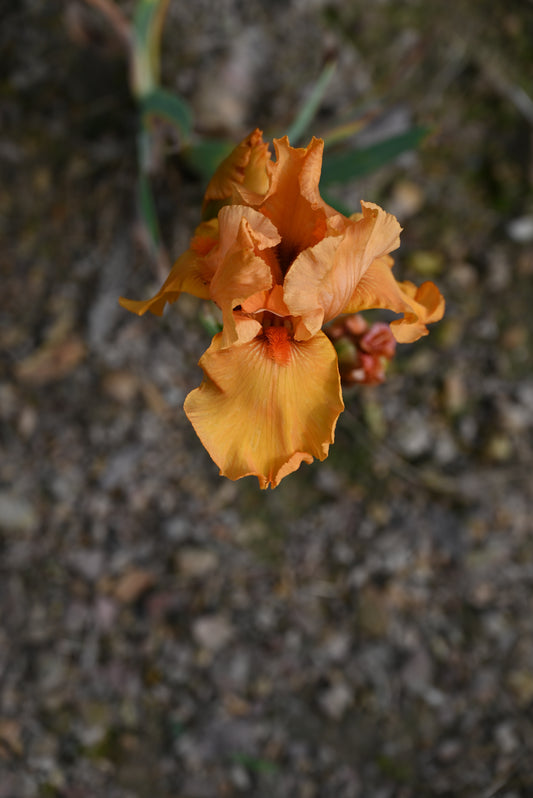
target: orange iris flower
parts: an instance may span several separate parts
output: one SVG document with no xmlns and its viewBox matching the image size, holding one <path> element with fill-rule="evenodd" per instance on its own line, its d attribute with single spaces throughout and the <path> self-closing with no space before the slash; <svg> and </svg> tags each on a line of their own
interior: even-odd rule
<svg viewBox="0 0 533 798">
<path fill-rule="evenodd" d="M 119 300 L 124 307 L 140 315 L 148 310 L 160 316 L 167 302 L 174 302 L 182 291 L 216 302 L 222 312 L 223 328 L 200 360 L 205 380 L 185 398 L 185 412 L 222 475 L 234 480 L 249 475 L 257 475 L 261 488 L 274 487 L 304 461 L 325 460 L 343 404 L 336 351 L 321 327 L 336 316 L 373 308 L 387 308 L 403 315 L 390 325 L 397 342 L 411 342 L 428 333 L 425 324 L 441 319 L 445 303 L 434 283 L 426 282 L 418 288 L 410 282 L 398 283 L 392 274 L 390 252 L 398 247 L 401 228 L 396 218 L 372 203 L 361 202 L 362 212 L 347 218 L 325 203 L 318 192 L 324 143 L 315 137 L 306 148 L 292 148 L 286 137 L 274 141 L 275 162 L 258 129 L 248 136 L 219 167 L 206 190 L 203 221 L 196 230 L 189 249 L 178 259 L 160 291 L 148 301 Z"/>
</svg>

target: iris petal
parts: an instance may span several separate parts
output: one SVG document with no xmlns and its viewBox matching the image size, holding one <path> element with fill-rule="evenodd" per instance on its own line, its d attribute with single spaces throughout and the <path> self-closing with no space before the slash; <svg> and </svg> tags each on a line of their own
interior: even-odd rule
<svg viewBox="0 0 533 798">
<path fill-rule="evenodd" d="M 258 202 L 268 189 L 269 181 L 267 166 L 271 156 L 267 143 L 263 142 L 261 130 L 256 129 L 240 143 L 218 167 L 208 185 L 204 198 L 203 210 L 204 218 L 210 218 L 218 212 L 221 204 L 227 203 L 242 202 L 241 191 L 256 196 Z"/>
<path fill-rule="evenodd" d="M 305 338 L 316 333 L 325 322 L 344 312 L 359 283 L 374 260 L 398 246 L 401 228 L 396 218 L 372 203 L 361 203 L 363 212 L 359 220 L 347 220 L 344 232 L 336 233 L 322 239 L 318 244 L 303 251 L 294 262 L 285 279 L 284 290 L 285 300 L 292 314 L 302 317 L 302 322 L 296 333 L 297 337 Z"/>
<path fill-rule="evenodd" d="M 233 314 L 233 310 L 259 291 L 265 291 L 273 285 L 273 274 L 270 266 L 262 256 L 262 252 L 273 247 L 279 243 L 280 238 L 273 224 L 265 217 L 253 209 L 245 206 L 234 205 L 225 207 L 219 212 L 220 240 L 218 246 L 214 248 L 208 257 L 213 273 L 210 285 L 210 296 L 222 310 L 224 326 L 224 345 L 229 345 L 237 340 Z"/>
<path fill-rule="evenodd" d="M 444 299 L 435 285 L 428 281 L 417 288 L 414 284 L 406 281 L 402 283 L 396 281 L 391 270 L 393 263 L 392 257 L 384 256 L 375 260 L 363 276 L 349 302 L 342 311 L 346 314 L 377 308 L 385 308 L 397 313 L 403 313 L 405 317 L 391 322 L 391 330 L 397 341 L 401 343 L 413 342 L 428 332 L 426 324 L 438 321 L 443 317 L 445 305 Z"/>
<path fill-rule="evenodd" d="M 290 342 L 290 356 L 273 357 L 269 350 L 271 342 L 267 336 L 257 337 L 246 343 L 222 348 L 222 335 L 217 335 L 200 362 L 206 376 L 200 387 L 189 394 L 185 402 L 185 411 L 201 440 L 222 474 L 234 480 L 249 475 L 257 475 L 261 488 L 275 487 L 283 477 L 297 469 L 302 461 L 310 463 L 315 458 L 323 461 L 333 440 L 336 421 L 343 408 L 336 354 L 332 345 L 323 333 L 318 333 L 313 339 L 302 343 Z"/>
<path fill-rule="evenodd" d="M 149 311 L 156 315 L 161 316 L 166 304 L 175 302 L 182 291 L 204 299 L 210 299 L 209 286 L 213 271 L 205 257 L 216 244 L 218 237 L 218 220 L 212 220 L 199 225 L 191 242 L 191 247 L 177 259 L 161 289 L 150 299 L 143 301 L 132 300 L 121 297 L 119 301 L 124 308 L 139 315 Z"/>
</svg>

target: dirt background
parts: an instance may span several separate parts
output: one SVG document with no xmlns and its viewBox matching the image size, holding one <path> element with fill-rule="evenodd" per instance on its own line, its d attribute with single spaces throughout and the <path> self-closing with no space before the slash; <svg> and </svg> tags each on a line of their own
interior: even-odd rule
<svg viewBox="0 0 533 798">
<path fill-rule="evenodd" d="M 356 211 L 359 199 L 373 200 L 398 215 L 405 229 L 395 268 L 402 279 L 435 279 L 447 299 L 447 316 L 422 342 L 401 348 L 384 387 L 349 391 L 329 459 L 303 467 L 273 491 L 261 492 L 252 478 L 233 483 L 222 479 L 183 415 L 183 398 L 202 378 L 196 363 L 210 340 L 198 319 L 202 304 L 184 296 L 162 319 L 133 317 L 118 306 L 117 296 L 143 297 L 160 282 L 140 239 L 135 205 L 136 115 L 120 45 L 98 14 L 75 2 L 23 0 L 3 7 L 0 31 L 1 426 L 0 501 L 0 798 L 421 798 L 425 796 L 518 798 L 533 795 L 533 462 L 532 289 L 533 265 L 533 3 L 523 0 L 372 2 L 331 0 L 171 2 L 163 48 L 163 84 L 185 96 L 195 110 L 197 132 L 239 139 L 257 125 L 268 135 L 284 133 L 328 56 L 337 56 L 338 69 L 312 131 L 319 134 L 359 109 L 379 107 L 381 115 L 357 140 L 364 144 L 421 122 L 433 131 L 421 148 L 337 195 Z M 172 258 L 183 251 L 198 218 L 203 186 L 184 166 L 175 146 L 153 178 L 165 243 Z"/>
</svg>

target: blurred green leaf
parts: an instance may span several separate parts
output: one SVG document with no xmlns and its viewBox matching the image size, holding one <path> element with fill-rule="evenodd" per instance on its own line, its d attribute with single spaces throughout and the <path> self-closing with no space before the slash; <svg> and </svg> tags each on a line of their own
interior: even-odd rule
<svg viewBox="0 0 533 798">
<path fill-rule="evenodd" d="M 158 87 L 151 90 L 148 94 L 141 98 L 141 110 L 144 117 L 149 116 L 159 116 L 165 118 L 178 128 L 180 132 L 185 138 L 189 138 L 192 128 L 192 112 L 188 104 L 180 97 L 162 88 Z"/>
<path fill-rule="evenodd" d="M 379 114 L 379 109 L 375 107 L 365 109 L 361 109 L 355 117 L 342 122 L 327 130 L 321 134 L 326 148 L 330 147 L 343 141 L 353 136 L 358 133 L 374 120 Z"/>
<path fill-rule="evenodd" d="M 321 181 L 322 185 L 329 185 L 335 183 L 345 183 L 373 172 L 403 153 L 416 148 L 429 131 L 424 127 L 415 127 L 403 133 L 362 149 L 333 154 L 326 153 L 322 170 Z"/>
<path fill-rule="evenodd" d="M 329 62 L 324 67 L 309 96 L 303 105 L 294 121 L 287 131 L 287 135 L 292 145 L 296 144 L 305 132 L 317 112 L 323 97 L 336 68 L 336 62 Z"/>
<path fill-rule="evenodd" d="M 243 753 L 235 753 L 232 757 L 233 760 L 247 768 L 251 771 L 257 773 L 262 772 L 266 773 L 270 772 L 274 772 L 278 770 L 278 766 L 274 762 Z"/>
<path fill-rule="evenodd" d="M 343 201 L 322 190 L 321 191 L 321 197 L 326 203 L 345 216 L 350 216 L 354 211 L 354 209 L 350 209 Z"/>
<path fill-rule="evenodd" d="M 134 45 L 133 54 L 133 91 L 137 97 L 143 97 L 158 85 L 160 76 L 160 45 L 164 19 L 168 6 L 169 0 L 139 0 L 136 5 L 133 22 Z"/>
<path fill-rule="evenodd" d="M 158 220 L 153 196 L 147 175 L 141 172 L 138 179 L 138 194 L 139 206 L 142 219 L 148 231 L 155 255 L 157 254 L 160 242 L 160 236 Z"/>
<path fill-rule="evenodd" d="M 199 317 L 200 322 L 203 327 L 210 337 L 213 337 L 217 334 L 222 331 L 222 323 L 211 314 L 204 312 Z"/>
<path fill-rule="evenodd" d="M 224 140 L 202 140 L 182 150 L 182 156 L 191 169 L 206 179 L 210 179 L 214 172 L 221 162 L 234 148 L 234 143 Z"/>
</svg>

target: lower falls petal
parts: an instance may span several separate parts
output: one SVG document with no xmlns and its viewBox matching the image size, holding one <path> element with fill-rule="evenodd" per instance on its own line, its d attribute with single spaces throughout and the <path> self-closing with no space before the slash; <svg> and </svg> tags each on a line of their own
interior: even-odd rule
<svg viewBox="0 0 533 798">
<path fill-rule="evenodd" d="M 315 458 L 322 460 L 327 457 L 329 446 L 333 441 L 336 422 L 343 407 L 336 353 L 329 339 L 321 332 L 311 339 L 301 342 L 288 341 L 280 351 L 280 341 L 276 340 L 273 350 L 273 336 L 261 335 L 245 343 L 222 348 L 221 334 L 217 335 L 200 361 L 205 377 L 200 387 L 190 393 L 185 402 L 185 411 L 202 442 L 223 475 L 235 480 L 248 475 L 257 475 L 261 487 L 276 486 L 284 476 L 296 470 L 303 461 L 310 463 Z"/>
</svg>

